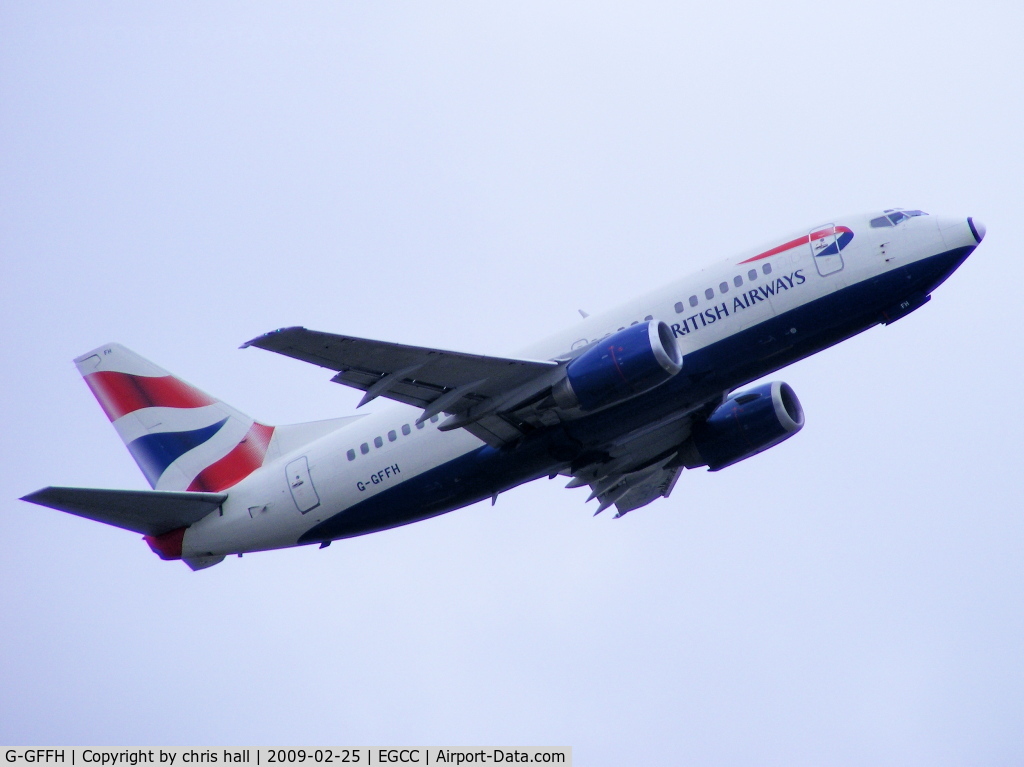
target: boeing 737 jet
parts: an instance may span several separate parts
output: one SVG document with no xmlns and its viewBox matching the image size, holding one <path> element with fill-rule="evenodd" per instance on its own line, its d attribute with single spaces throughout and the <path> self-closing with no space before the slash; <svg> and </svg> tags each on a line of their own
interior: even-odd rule
<svg viewBox="0 0 1024 767">
<path fill-rule="evenodd" d="M 144 491 L 49 487 L 25 496 L 25 500 L 140 533 L 159 556 L 200 569 L 220 562 L 227 555 L 333 541 L 423 520 L 486 499 L 533 479 L 563 475 L 571 488 L 588 486 L 598 513 L 614 506 L 616 518 L 671 494 L 684 469 L 722 469 L 787 440 L 804 426 L 804 412 L 792 387 L 780 381 L 741 387 L 878 324 L 889 325 L 921 307 L 982 241 L 986 228 L 973 218 L 931 216 L 919 210 L 894 209 L 840 218 L 791 233 L 646 294 L 532 345 L 512 359 L 376 341 L 289 326 L 244 343 L 334 371 L 331 381 L 365 391 L 360 406 L 380 397 L 396 402 L 371 414 L 286 426 L 263 425 L 118 344 L 108 343 L 79 357 L 74 363 L 153 489 Z"/>
</svg>

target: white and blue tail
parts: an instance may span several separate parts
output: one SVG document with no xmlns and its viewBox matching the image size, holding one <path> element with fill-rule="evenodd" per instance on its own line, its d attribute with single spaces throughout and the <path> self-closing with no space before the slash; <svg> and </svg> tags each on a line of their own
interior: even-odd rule
<svg viewBox="0 0 1024 767">
<path fill-rule="evenodd" d="M 152 487 L 159 490 L 219 492 L 237 483 L 263 465 L 275 428 L 257 422 L 226 404 L 202 392 L 119 344 L 110 343 L 75 359 L 75 364 Z"/>
</svg>

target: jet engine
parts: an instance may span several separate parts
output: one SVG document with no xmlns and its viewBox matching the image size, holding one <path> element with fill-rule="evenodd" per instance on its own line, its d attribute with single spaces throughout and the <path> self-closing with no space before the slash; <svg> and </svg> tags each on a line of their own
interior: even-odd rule
<svg viewBox="0 0 1024 767">
<path fill-rule="evenodd" d="M 694 425 L 691 437 L 684 448 L 682 455 L 685 467 L 692 468 L 707 465 L 710 471 L 716 471 L 750 457 L 782 442 L 798 432 L 804 426 L 804 414 L 796 394 L 788 384 L 776 381 L 758 386 L 744 392 L 732 395 L 703 422 Z"/>
<path fill-rule="evenodd" d="M 650 390 L 675 376 L 682 369 L 682 357 L 672 332 L 664 321 L 649 321 L 628 327 L 596 343 L 568 364 L 565 377 L 554 386 L 552 392 L 556 404 L 566 409 L 578 408 L 586 412 L 595 410 L 627 399 Z"/>
</svg>

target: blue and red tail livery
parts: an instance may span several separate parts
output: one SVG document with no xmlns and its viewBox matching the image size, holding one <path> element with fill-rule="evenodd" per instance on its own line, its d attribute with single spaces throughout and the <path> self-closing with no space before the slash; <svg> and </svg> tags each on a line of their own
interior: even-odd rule
<svg viewBox="0 0 1024 767">
<path fill-rule="evenodd" d="M 146 376 L 103 370 L 83 375 L 84 379 L 108 417 L 112 421 L 141 409 L 151 407 L 196 408 L 214 404 L 215 400 L 191 386 L 169 375 L 161 376 Z"/>
<path fill-rule="evenodd" d="M 275 428 L 254 421 L 245 437 L 226 455 L 201 471 L 190 484 L 187 489 L 193 491 L 218 492 L 234 485 L 262 466 Z"/>
<path fill-rule="evenodd" d="M 110 343 L 74 360 L 87 384 L 153 489 L 219 492 L 237 483 L 263 465 L 274 429 L 254 420 L 174 376 L 119 344 Z"/>
</svg>

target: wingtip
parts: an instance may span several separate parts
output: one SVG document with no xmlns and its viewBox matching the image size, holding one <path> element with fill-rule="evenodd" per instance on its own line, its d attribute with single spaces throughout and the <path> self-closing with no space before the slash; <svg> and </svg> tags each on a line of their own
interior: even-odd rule
<svg viewBox="0 0 1024 767">
<path fill-rule="evenodd" d="M 39 505 L 45 505 L 39 499 L 44 497 L 53 488 L 49 486 L 32 492 L 20 497 L 19 500 Z"/>
<path fill-rule="evenodd" d="M 290 331 L 301 330 L 305 330 L 305 328 L 301 326 L 289 326 L 270 331 L 247 341 L 242 344 L 238 349 L 245 349 L 254 346 L 261 349 L 260 342 L 271 337 Z"/>
</svg>

